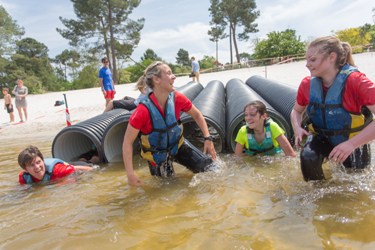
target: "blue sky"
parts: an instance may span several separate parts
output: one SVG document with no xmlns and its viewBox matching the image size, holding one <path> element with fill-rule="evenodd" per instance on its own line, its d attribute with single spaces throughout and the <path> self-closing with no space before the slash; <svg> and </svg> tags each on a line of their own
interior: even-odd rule
<svg viewBox="0 0 375 250">
<path fill-rule="evenodd" d="M 175 63 L 175 58 L 179 49 L 183 48 L 200 60 L 205 55 L 216 56 L 215 44 L 209 40 L 208 33 L 210 17 L 208 9 L 210 5 L 210 0 L 142 0 L 141 4 L 131 15 L 132 20 L 142 17 L 146 19 L 145 25 L 141 35 L 141 42 L 131 57 L 137 62 L 147 48 L 152 48 L 160 57 L 169 62 Z M 251 53 L 252 47 L 251 39 L 259 38 L 265 38 L 268 33 L 274 31 L 283 31 L 288 28 L 296 30 L 304 41 L 315 37 L 329 35 L 334 31 L 352 27 L 362 26 L 366 23 L 374 24 L 371 11 L 375 6 L 375 2 L 370 0 L 259 0 L 256 1 L 260 16 L 256 21 L 258 25 L 259 33 L 251 34 L 251 38 L 248 42 L 239 42 L 239 51 Z M 68 0 L 0 0 L 0 3 L 20 26 L 24 27 L 26 32 L 25 37 L 31 37 L 48 46 L 49 50 L 49 56 L 53 57 L 69 47 L 68 42 L 56 31 L 56 27 L 64 28 L 60 21 L 59 16 L 66 18 L 75 18 L 72 3 Z M 229 39 L 219 41 L 219 61 L 224 63 L 229 61 Z"/>
</svg>

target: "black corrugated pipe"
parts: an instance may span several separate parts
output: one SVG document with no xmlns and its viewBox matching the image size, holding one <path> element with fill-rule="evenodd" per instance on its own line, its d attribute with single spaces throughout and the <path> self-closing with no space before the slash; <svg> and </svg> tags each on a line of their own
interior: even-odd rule
<svg viewBox="0 0 375 250">
<path fill-rule="evenodd" d="M 258 100 L 262 101 L 266 105 L 268 117 L 272 118 L 275 122 L 279 124 L 281 128 L 285 131 L 287 137 L 290 137 L 290 125 L 279 112 L 278 112 L 265 100 L 253 90 L 242 81 L 238 79 L 231 79 L 226 85 L 226 134 L 227 146 L 229 151 L 234 152 L 235 148 L 235 139 L 239 130 L 245 123 L 244 118 L 244 114 L 243 110 L 246 105 L 252 101 Z"/>
<path fill-rule="evenodd" d="M 107 127 L 103 135 L 103 138 L 101 146 L 101 150 L 103 151 L 104 157 L 105 162 L 122 162 L 122 147 L 124 136 L 128 123 L 130 116 L 132 112 L 130 112 L 118 117 L 111 122 Z M 138 146 L 139 144 L 137 139 L 133 146 L 134 152 L 132 153 L 137 153 Z"/>
<path fill-rule="evenodd" d="M 123 109 L 115 109 L 91 118 L 87 120 L 65 128 L 60 131 L 55 137 L 52 144 L 52 156 L 63 160 L 69 162 L 77 161 L 79 156 L 92 150 L 97 149 L 100 161 L 104 161 L 105 157 L 101 149 L 101 144 L 104 132 L 108 125 L 117 117 L 128 113 L 128 111 Z"/>
<path fill-rule="evenodd" d="M 288 123 L 291 130 L 289 133 L 293 137 L 293 132 L 291 123 L 290 118 L 290 114 L 293 108 L 296 99 L 297 89 L 282 83 L 275 81 L 270 80 L 258 75 L 254 75 L 247 80 L 246 83 L 249 86 L 261 96 L 265 100 L 286 119 Z"/>
<path fill-rule="evenodd" d="M 203 87 L 200 83 L 191 81 L 191 82 L 188 83 L 180 87 L 176 88 L 176 91 L 183 93 L 190 101 L 193 101 L 203 89 Z"/>
<path fill-rule="evenodd" d="M 126 130 L 131 112 L 125 115 L 117 118 L 112 121 L 110 125 L 108 125 L 103 135 L 103 139 L 101 145 L 101 149 L 104 155 L 104 161 L 112 163 L 115 162 L 122 162 L 122 147 L 124 135 Z M 200 83 L 190 82 L 176 89 L 178 91 L 188 97 L 191 101 L 202 91 L 203 87 Z M 133 153 L 135 154 L 139 152 L 139 143 L 137 139 L 133 146 L 134 151 Z"/>
<path fill-rule="evenodd" d="M 222 152 L 225 148 L 225 89 L 223 83 L 217 80 L 209 82 L 205 88 L 200 92 L 198 96 L 194 99 L 193 104 L 200 110 L 204 117 L 208 126 L 210 133 L 214 138 L 214 143 L 216 152 Z M 192 117 L 185 113 L 181 117 L 181 121 L 184 126 L 184 137 L 190 141 L 194 145 L 198 148 L 203 148 L 204 140 L 201 131 L 196 123 Z"/>
</svg>

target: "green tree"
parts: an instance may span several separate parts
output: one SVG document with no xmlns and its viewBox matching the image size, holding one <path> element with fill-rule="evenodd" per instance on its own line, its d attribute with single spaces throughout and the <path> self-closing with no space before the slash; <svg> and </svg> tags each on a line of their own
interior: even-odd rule
<svg viewBox="0 0 375 250">
<path fill-rule="evenodd" d="M 209 69 L 214 67 L 215 65 L 216 58 L 215 60 L 215 58 L 211 56 L 207 56 L 205 55 L 202 60 L 199 60 L 200 68 L 203 69 Z"/>
<path fill-rule="evenodd" d="M 368 32 L 364 32 L 365 28 L 349 28 L 347 29 L 341 30 L 336 32 L 336 36 L 342 41 L 344 42 L 348 42 L 352 47 L 353 51 L 353 53 L 358 53 L 363 51 L 364 44 L 365 45 L 366 45 L 370 43 L 371 37 L 369 33 Z"/>
<path fill-rule="evenodd" d="M 191 64 L 190 58 L 189 56 L 189 52 L 181 48 L 180 48 L 177 54 L 176 61 L 177 64 L 181 66 L 190 66 Z"/>
<path fill-rule="evenodd" d="M 141 58 L 141 61 L 144 61 L 149 59 L 153 61 L 158 61 L 162 60 L 153 50 L 149 48 L 149 49 L 146 50 Z"/>
<path fill-rule="evenodd" d="M 86 65 L 79 73 L 77 78 L 73 80 L 72 87 L 72 89 L 77 89 L 88 88 L 97 87 L 99 83 L 97 75 L 98 74 L 97 67 L 94 65 Z"/>
<path fill-rule="evenodd" d="M 140 40 L 140 33 L 144 24 L 144 17 L 135 21 L 130 19 L 129 16 L 136 7 L 140 4 L 141 0 L 132 0 L 128 1 L 120 0 L 71 0 L 73 4 L 75 14 L 77 15 L 77 20 L 71 19 L 67 19 L 60 17 L 60 19 L 67 29 L 56 29 L 64 38 L 69 39 L 72 46 L 95 47 L 98 49 L 102 48 L 105 50 L 105 54 L 109 59 L 114 81 L 118 83 L 118 77 L 117 60 L 126 58 L 131 55 L 134 49 L 138 44 Z"/>
<path fill-rule="evenodd" d="M 0 5 L 0 57 L 4 56 L 5 55 L 10 55 L 14 50 L 16 42 L 24 34 L 24 30 L 22 27 L 18 26 L 17 22 L 12 19 L 3 6 Z"/>
<path fill-rule="evenodd" d="M 8 80 L 12 82 L 19 78 L 23 79 L 29 88 L 31 93 L 40 93 L 47 90 L 53 91 L 58 90 L 62 90 L 58 83 L 52 66 L 48 57 L 48 48 L 44 44 L 39 42 L 32 38 L 26 38 L 16 42 L 16 53 L 11 56 L 11 60 L 5 69 L 8 73 Z"/>
<path fill-rule="evenodd" d="M 256 5 L 255 0 L 210 0 L 211 4 L 209 10 L 212 18 L 210 22 L 212 26 L 210 34 L 212 39 L 218 39 L 226 37 L 224 33 L 225 29 L 229 26 L 229 34 L 231 54 L 231 64 L 232 62 L 232 40 L 235 48 L 237 62 L 240 63 L 240 58 L 237 43 L 237 39 L 240 41 L 247 41 L 249 38 L 249 33 L 253 33 L 257 32 L 257 24 L 254 23 L 256 19 L 260 14 L 259 11 L 255 10 L 257 6 Z"/>
<path fill-rule="evenodd" d="M 77 74 L 77 70 L 80 66 L 80 53 L 74 50 L 69 50 L 65 49 L 62 53 L 56 56 L 54 60 L 54 63 L 56 63 L 61 71 L 62 73 L 63 71 L 64 80 L 67 81 L 68 70 L 69 71 L 73 73 L 71 74 L 74 80 Z"/>
<path fill-rule="evenodd" d="M 301 41 L 300 36 L 297 37 L 295 30 L 289 29 L 284 30 L 286 31 L 278 32 L 271 32 L 267 34 L 267 38 L 258 42 L 255 46 L 254 52 L 253 56 L 257 59 L 280 57 L 305 53 L 305 43 Z"/>
</svg>

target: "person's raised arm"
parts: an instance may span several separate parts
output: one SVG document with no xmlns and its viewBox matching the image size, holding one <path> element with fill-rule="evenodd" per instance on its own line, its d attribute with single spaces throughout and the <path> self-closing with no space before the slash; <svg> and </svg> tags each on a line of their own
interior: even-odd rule
<svg viewBox="0 0 375 250">
<path fill-rule="evenodd" d="M 295 140 L 295 145 L 297 149 L 299 148 L 302 142 L 304 136 L 310 135 L 309 134 L 309 132 L 308 132 L 304 129 L 301 127 L 302 119 L 302 115 L 306 108 L 305 106 L 302 106 L 296 103 L 295 104 L 291 113 L 290 117 L 294 132 Z"/>
<path fill-rule="evenodd" d="M 133 144 L 137 136 L 138 136 L 139 130 L 133 127 L 129 124 L 128 125 L 124 137 L 122 149 L 123 155 L 123 160 L 125 168 L 127 175 L 129 185 L 136 186 L 140 185 L 142 183 L 141 182 L 135 174 L 134 172 L 133 163 Z"/>
<path fill-rule="evenodd" d="M 201 130 L 204 138 L 210 136 L 207 124 L 201 112 L 193 105 L 192 106 L 192 107 L 187 113 L 192 116 L 192 117 L 195 121 Z M 214 146 L 213 141 L 209 140 L 205 140 L 204 143 L 204 148 L 203 152 L 205 153 L 209 153 L 214 161 L 216 158 L 216 154 Z"/>
</svg>

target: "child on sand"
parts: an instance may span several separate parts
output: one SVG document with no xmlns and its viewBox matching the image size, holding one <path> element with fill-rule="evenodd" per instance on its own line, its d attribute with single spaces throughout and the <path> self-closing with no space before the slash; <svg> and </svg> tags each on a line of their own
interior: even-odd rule
<svg viewBox="0 0 375 250">
<path fill-rule="evenodd" d="M 21 151 L 18 157 L 18 162 L 23 171 L 20 172 L 19 177 L 19 184 L 47 183 L 51 181 L 56 181 L 57 179 L 65 177 L 71 174 L 80 170 L 83 171 L 89 171 L 94 168 L 87 166 L 74 166 L 67 163 L 59 159 L 53 158 L 46 158 L 45 160 L 42 154 L 37 147 L 31 145 L 22 151 Z"/>
<path fill-rule="evenodd" d="M 6 109 L 10 117 L 10 121 L 11 123 L 14 122 L 14 116 L 13 109 L 12 98 L 10 94 L 9 93 L 9 89 L 5 87 L 4 87 L 2 91 L 2 92 L 4 96 L 4 109 Z"/>
<path fill-rule="evenodd" d="M 292 147 L 284 134 L 284 132 L 280 126 L 269 118 L 267 117 L 266 110 L 266 106 L 260 101 L 253 101 L 245 106 L 244 113 L 246 124 L 242 127 L 240 129 L 235 140 L 236 142 L 235 155 L 240 156 L 245 153 L 251 156 L 259 154 L 268 155 L 274 155 L 282 152 L 283 150 L 286 156 L 291 156 L 295 157 L 296 155 Z"/>
</svg>

